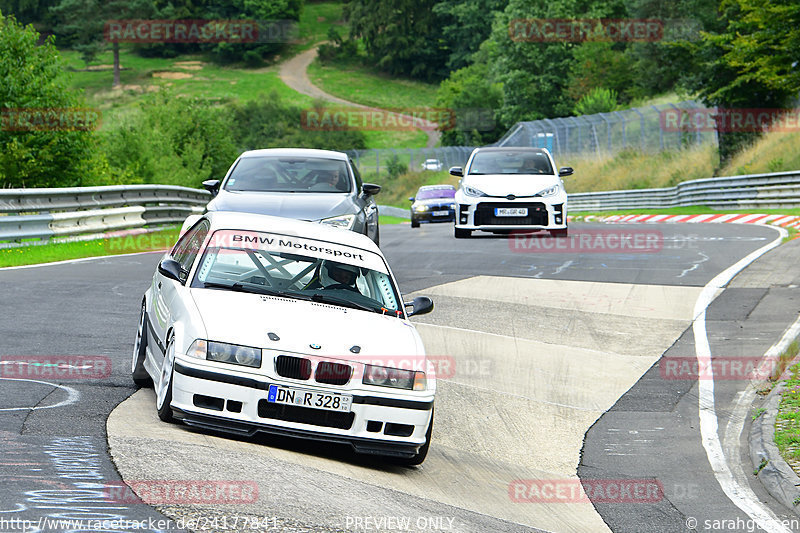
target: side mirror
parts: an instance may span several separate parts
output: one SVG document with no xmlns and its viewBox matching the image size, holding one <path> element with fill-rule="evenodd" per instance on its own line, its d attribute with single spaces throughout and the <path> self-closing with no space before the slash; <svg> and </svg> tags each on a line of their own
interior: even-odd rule
<svg viewBox="0 0 800 533">
<path fill-rule="evenodd" d="M 377 195 L 381 190 L 381 186 L 375 184 L 367 183 L 363 183 L 362 190 L 366 195 L 371 196 Z"/>
<path fill-rule="evenodd" d="M 572 175 L 574 172 L 573 168 L 569 167 L 561 167 L 559 170 L 559 177 L 563 177 Z"/>
<path fill-rule="evenodd" d="M 415 197 L 410 197 L 408 199 L 410 202 L 414 202 L 415 201 Z"/>
<path fill-rule="evenodd" d="M 184 281 L 180 278 L 185 272 L 181 265 L 173 259 L 163 259 L 158 266 L 158 272 L 165 277 L 182 283 Z"/>
<path fill-rule="evenodd" d="M 449 169 L 449 173 L 454 176 L 463 176 L 463 168 L 461 167 L 452 167 Z"/>
<path fill-rule="evenodd" d="M 210 179 L 212 180 L 207 180 L 202 183 L 203 187 L 207 190 L 213 195 L 216 196 L 219 192 L 221 181 L 214 179 Z"/>
<path fill-rule="evenodd" d="M 428 297 L 420 296 L 415 298 L 411 303 L 404 303 L 404 307 L 412 307 L 412 311 L 408 313 L 408 317 L 412 316 L 430 313 L 434 309 L 434 304 L 432 300 Z"/>
</svg>

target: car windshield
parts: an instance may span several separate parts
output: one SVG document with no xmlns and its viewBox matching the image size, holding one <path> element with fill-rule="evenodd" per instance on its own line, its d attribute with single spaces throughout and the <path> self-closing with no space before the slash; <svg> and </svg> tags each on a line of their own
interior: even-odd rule
<svg viewBox="0 0 800 533">
<path fill-rule="evenodd" d="M 446 198 L 454 198 L 455 194 L 455 189 L 447 188 L 440 189 L 431 189 L 419 190 L 416 196 L 416 199 L 421 200 L 429 199 Z"/>
<path fill-rule="evenodd" d="M 307 193 L 347 193 L 352 191 L 351 179 L 348 174 L 346 162 L 341 160 L 313 157 L 294 157 L 265 156 L 261 157 L 244 157 L 239 160 L 223 188 L 228 191 Z"/>
<path fill-rule="evenodd" d="M 553 170 L 548 157 L 544 152 L 528 150 L 521 151 L 497 151 L 477 152 L 473 158 L 468 174 L 472 175 L 491 174 L 553 174 Z"/>
<path fill-rule="evenodd" d="M 329 242 L 256 232 L 227 230 L 213 234 L 200 261 L 191 287 L 245 292 L 314 301 L 344 307 L 401 317 L 403 313 L 401 300 L 383 259 L 373 252 Z"/>
</svg>

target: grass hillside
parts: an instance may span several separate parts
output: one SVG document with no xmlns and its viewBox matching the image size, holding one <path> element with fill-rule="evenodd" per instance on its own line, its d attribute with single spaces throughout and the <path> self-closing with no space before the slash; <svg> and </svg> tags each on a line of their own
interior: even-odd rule
<svg viewBox="0 0 800 533">
<path fill-rule="evenodd" d="M 723 176 L 764 173 L 795 170 L 800 169 L 800 132 L 774 132 L 765 136 L 733 158 L 731 162 L 722 169 L 719 174 Z"/>
<path fill-rule="evenodd" d="M 339 64 L 323 65 L 316 59 L 309 68 L 308 73 L 313 83 L 330 94 L 355 103 L 382 108 L 434 108 L 438 85 L 391 77 L 366 67 L 353 64 Z"/>
<path fill-rule="evenodd" d="M 569 193 L 629 189 L 636 189 L 670 187 L 687 180 L 711 177 L 718 162 L 718 156 L 713 146 L 707 145 L 698 147 L 691 147 L 680 151 L 649 154 L 631 150 L 619 152 L 613 156 L 567 156 L 561 157 L 556 161 L 559 166 L 572 166 L 575 170 L 574 175 L 563 179 Z"/>
<path fill-rule="evenodd" d="M 713 177 L 719 165 L 718 153 L 712 145 L 697 147 L 690 147 L 680 151 L 649 154 L 633 151 L 624 151 L 611 156 L 566 156 L 558 158 L 556 162 L 558 166 L 572 166 L 575 170 L 575 175 L 563 179 L 568 193 L 670 187 L 683 181 Z M 799 170 L 800 166 L 800 133 L 768 133 L 739 154 L 727 165 L 716 172 L 716 176 L 726 176 Z M 403 207 L 408 206 L 407 197 L 412 196 L 420 185 L 437 184 L 457 184 L 458 179 L 443 172 L 409 172 L 393 180 L 383 176 L 375 181 L 384 187 L 381 196 L 381 203 Z"/>
</svg>

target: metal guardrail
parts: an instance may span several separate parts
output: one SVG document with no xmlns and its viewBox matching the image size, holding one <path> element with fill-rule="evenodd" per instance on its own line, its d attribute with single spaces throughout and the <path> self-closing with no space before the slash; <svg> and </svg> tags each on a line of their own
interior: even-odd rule
<svg viewBox="0 0 800 533">
<path fill-rule="evenodd" d="M 25 240 L 39 240 L 45 242 L 54 237 L 65 237 L 183 222 L 187 216 L 201 212 L 212 196 L 207 191 L 182 187 L 158 185 L 129 185 L 121 186 L 37 189 L 0 189 L 0 240 L 13 243 Z"/>
<path fill-rule="evenodd" d="M 187 216 L 201 212 L 212 196 L 206 191 L 182 187 L 157 185 L 120 186 L 50 189 L 0 189 L 0 243 L 12 244 L 25 240 L 39 240 L 45 242 L 54 237 L 65 237 L 183 222 Z M 574 212 L 664 208 L 703 205 L 715 208 L 745 209 L 800 208 L 800 171 L 691 180 L 669 188 L 580 193 L 569 194 L 569 211 Z M 383 214 L 408 218 L 409 210 L 385 206 L 379 206 Z"/>
<path fill-rule="evenodd" d="M 755 208 L 762 209 L 800 207 L 800 171 L 700 179 L 683 182 L 674 187 L 666 188 L 583 193 L 569 194 L 569 211 L 598 211 L 640 209 L 652 209 L 704 205 L 714 208 L 745 209 Z"/>
</svg>

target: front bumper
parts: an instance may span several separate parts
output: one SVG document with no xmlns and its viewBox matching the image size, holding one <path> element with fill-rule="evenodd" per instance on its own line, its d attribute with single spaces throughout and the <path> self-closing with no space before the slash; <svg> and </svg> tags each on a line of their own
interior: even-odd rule
<svg viewBox="0 0 800 533">
<path fill-rule="evenodd" d="M 175 365 L 172 406 L 175 416 L 191 426 L 249 436 L 261 432 L 330 442 L 347 443 L 360 453 L 402 457 L 412 457 L 425 442 L 433 405 L 433 394 L 411 400 L 387 396 L 377 396 L 370 392 L 364 394 L 335 387 L 305 386 L 289 380 L 280 380 L 200 367 L 180 358 Z M 350 414 L 267 402 L 267 392 L 271 384 L 338 394 L 353 394 L 353 400 Z"/>
<path fill-rule="evenodd" d="M 455 220 L 455 209 L 446 208 L 448 209 L 436 210 L 430 210 L 422 212 L 418 211 L 411 211 L 411 220 L 414 221 L 423 223 L 438 222 L 451 222 Z M 443 212 L 446 211 L 446 214 L 433 215 L 433 213 Z"/>
<path fill-rule="evenodd" d="M 457 229 L 490 231 L 501 230 L 554 230 L 567 228 L 567 205 L 566 198 L 562 196 L 557 196 L 552 200 L 539 197 L 510 200 L 505 198 L 485 197 L 476 198 L 464 197 L 458 199 L 455 225 Z M 510 217 L 498 216 L 494 213 L 496 208 L 527 208 L 527 215 Z"/>
</svg>

